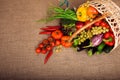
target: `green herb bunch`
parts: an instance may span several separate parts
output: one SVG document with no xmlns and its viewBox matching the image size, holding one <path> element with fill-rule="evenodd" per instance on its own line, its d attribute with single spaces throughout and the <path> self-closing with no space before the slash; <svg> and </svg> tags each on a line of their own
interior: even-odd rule
<svg viewBox="0 0 120 80">
<path fill-rule="evenodd" d="M 76 12 L 75 11 L 68 8 L 64 9 L 59 7 L 54 7 L 50 9 L 48 13 L 49 15 L 47 19 L 45 21 L 47 22 L 57 19 L 66 19 L 78 21 L 77 20 Z M 39 21 L 43 21 L 45 20 L 38 20 L 39 23 Z"/>
</svg>

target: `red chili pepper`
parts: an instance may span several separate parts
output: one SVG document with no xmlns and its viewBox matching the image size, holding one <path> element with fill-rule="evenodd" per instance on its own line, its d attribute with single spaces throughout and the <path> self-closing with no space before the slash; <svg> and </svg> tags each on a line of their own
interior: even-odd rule
<svg viewBox="0 0 120 80">
<path fill-rule="evenodd" d="M 46 31 L 53 31 L 58 30 L 54 28 L 39 28 Z"/>
<path fill-rule="evenodd" d="M 46 31 L 54 31 L 60 29 L 60 26 L 48 26 L 45 28 L 39 28 Z"/>
<path fill-rule="evenodd" d="M 53 32 L 46 31 L 42 31 L 44 32 L 40 32 L 39 34 L 51 34 Z"/>
<path fill-rule="evenodd" d="M 62 27 L 60 26 L 46 26 L 49 28 L 60 29 Z"/>
<path fill-rule="evenodd" d="M 53 49 L 52 51 L 51 49 L 47 55 L 44 60 L 44 64 L 46 64 L 48 60 L 49 60 L 53 53 Z"/>
<path fill-rule="evenodd" d="M 114 36 L 112 32 L 107 32 L 105 33 L 103 39 L 104 37 L 103 41 L 104 41 L 106 45 L 111 46 L 113 46 L 115 43 Z"/>
</svg>

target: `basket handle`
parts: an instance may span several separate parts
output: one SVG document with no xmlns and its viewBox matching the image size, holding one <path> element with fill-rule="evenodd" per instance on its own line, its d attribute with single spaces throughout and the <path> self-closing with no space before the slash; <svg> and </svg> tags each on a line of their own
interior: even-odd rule
<svg viewBox="0 0 120 80">
<path fill-rule="evenodd" d="M 80 29 L 73 33 L 73 34 L 68 41 L 71 42 L 73 38 L 75 38 L 77 34 L 78 34 L 83 30 L 84 30 L 95 23 L 105 18 L 111 14 L 107 13 L 104 13 L 103 15 L 97 18 L 88 24 L 87 24 Z"/>
</svg>

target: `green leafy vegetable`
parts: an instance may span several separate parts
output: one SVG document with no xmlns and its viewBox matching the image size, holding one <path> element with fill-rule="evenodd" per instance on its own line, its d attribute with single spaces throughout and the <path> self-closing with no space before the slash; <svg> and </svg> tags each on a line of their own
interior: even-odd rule
<svg viewBox="0 0 120 80">
<path fill-rule="evenodd" d="M 59 7 L 53 7 L 53 9 L 52 7 L 48 13 L 50 13 L 48 18 L 46 19 L 39 20 L 36 22 L 44 21 L 48 21 L 46 22 L 51 21 L 57 19 L 66 19 L 78 21 L 77 20 L 76 12 L 68 8 L 64 9 L 63 9 Z"/>
</svg>

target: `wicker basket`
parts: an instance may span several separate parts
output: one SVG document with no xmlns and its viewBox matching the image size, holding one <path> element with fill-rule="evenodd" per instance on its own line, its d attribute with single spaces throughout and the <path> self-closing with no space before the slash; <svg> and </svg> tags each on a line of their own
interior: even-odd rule
<svg viewBox="0 0 120 80">
<path fill-rule="evenodd" d="M 108 22 L 110 26 L 113 31 L 115 38 L 115 45 L 113 49 L 114 50 L 120 43 L 120 8 L 111 0 L 90 0 L 88 3 L 92 6 L 96 8 L 101 14 L 106 13 L 106 12 L 112 14 L 110 16 L 106 17 L 106 21 Z"/>
</svg>

